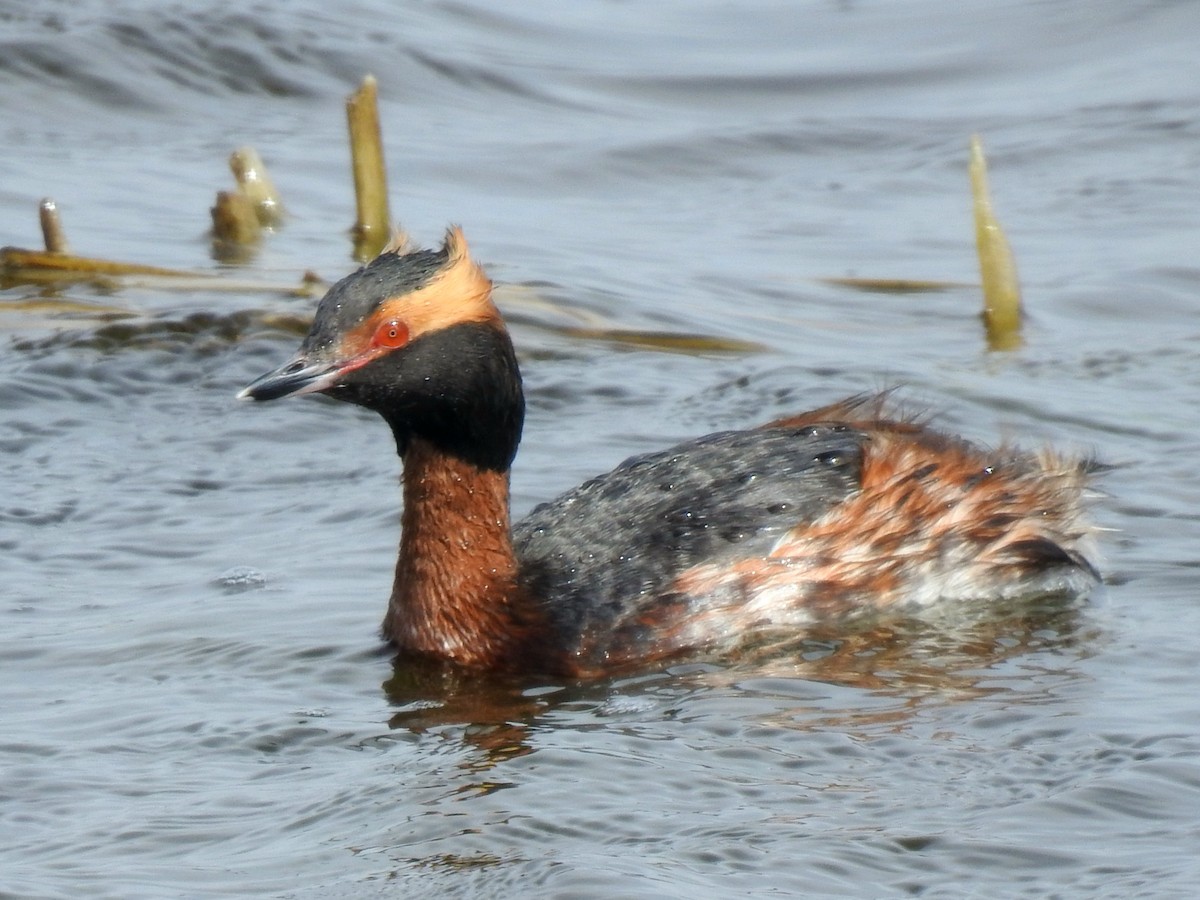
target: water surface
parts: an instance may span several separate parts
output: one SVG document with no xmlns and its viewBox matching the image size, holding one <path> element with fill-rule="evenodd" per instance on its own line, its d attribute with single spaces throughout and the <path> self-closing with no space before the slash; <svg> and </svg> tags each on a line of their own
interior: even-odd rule
<svg viewBox="0 0 1200 900">
<path fill-rule="evenodd" d="M 341 101 L 367 70 L 379 77 L 395 210 L 423 243 L 457 221 L 504 290 L 532 404 L 513 484 L 517 513 L 638 451 L 891 384 L 949 428 L 987 442 L 1051 443 L 1117 464 L 1101 481 L 1105 589 L 1081 608 L 1010 611 L 957 627 L 907 626 L 810 642 L 767 658 L 699 662 L 591 684 L 454 683 L 393 661 L 377 639 L 398 531 L 397 460 L 385 427 L 365 413 L 318 399 L 257 408 L 232 402 L 236 389 L 289 354 L 312 300 L 262 288 L 188 290 L 7 287 L 0 291 L 0 709 L 0 893 L 19 897 L 390 896 L 1190 896 L 1200 878 L 1200 707 L 1195 690 L 1199 346 L 1196 196 L 1200 195 L 1200 7 L 1166 2 L 615 4 L 356 3 L 333 14 L 310 0 L 280 8 L 85 2 L 0 3 L 0 245 L 37 246 L 36 202 L 53 195 L 78 253 L 207 271 L 260 285 L 295 285 L 307 269 L 330 281 L 349 271 L 350 190 Z M 996 206 L 1017 253 L 1030 318 L 1021 349 L 989 353 L 980 326 L 965 164 L 969 134 L 984 136 Z M 290 218 L 242 268 L 214 263 L 205 231 L 214 191 L 230 186 L 225 157 L 246 142 L 261 150 L 284 196 Z M 669 353 L 556 332 L 563 322 L 715 336 L 762 347 L 757 353 Z M 846 275 L 947 280 L 966 285 L 920 296 L 854 292 L 818 280 Z"/>
</svg>

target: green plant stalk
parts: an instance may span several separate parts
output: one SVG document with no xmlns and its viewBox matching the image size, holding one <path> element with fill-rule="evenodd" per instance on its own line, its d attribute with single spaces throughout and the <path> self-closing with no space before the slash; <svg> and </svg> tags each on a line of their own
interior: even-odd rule
<svg viewBox="0 0 1200 900">
<path fill-rule="evenodd" d="M 355 258 L 364 261 L 375 257 L 390 240 L 390 216 L 386 173 L 377 100 L 377 82 L 373 76 L 367 75 L 359 89 L 346 100 L 357 213 L 357 220 L 352 230 Z"/>
<path fill-rule="evenodd" d="M 976 242 L 982 279 L 984 304 L 983 314 L 987 331 L 989 344 L 994 349 L 1010 349 L 1019 345 L 1022 319 L 1022 302 L 1015 261 L 1009 242 L 993 211 L 988 187 L 986 162 L 980 137 L 973 134 L 970 145 L 969 173 L 972 191 Z"/>
</svg>

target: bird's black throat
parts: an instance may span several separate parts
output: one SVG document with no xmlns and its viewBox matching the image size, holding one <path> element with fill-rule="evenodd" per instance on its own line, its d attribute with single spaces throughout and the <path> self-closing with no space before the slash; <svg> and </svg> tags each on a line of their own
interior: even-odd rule
<svg viewBox="0 0 1200 900">
<path fill-rule="evenodd" d="M 414 436 L 482 470 L 508 471 L 519 445 L 524 417 L 524 398 L 520 373 L 511 339 L 500 323 L 474 322 L 455 325 L 416 338 L 410 344 L 348 375 L 343 383 L 328 393 L 332 396 L 379 412 L 392 429 L 402 458 Z"/>
</svg>

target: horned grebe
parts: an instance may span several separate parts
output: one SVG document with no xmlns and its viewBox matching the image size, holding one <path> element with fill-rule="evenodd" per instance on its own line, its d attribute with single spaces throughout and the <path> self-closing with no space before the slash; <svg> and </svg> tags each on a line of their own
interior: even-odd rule
<svg viewBox="0 0 1200 900">
<path fill-rule="evenodd" d="M 383 635 L 402 650 L 473 668 L 588 675 L 700 652 L 719 652 L 761 629 L 803 629 L 869 612 L 912 609 L 946 601 L 977 603 L 1050 594 L 1083 595 L 1099 577 L 1089 557 L 1092 530 L 1083 512 L 1088 463 L 1055 455 L 983 449 L 910 420 L 888 416 L 882 396 L 862 396 L 748 430 L 717 433 L 633 459 L 536 509 L 510 530 L 509 472 L 522 432 L 525 399 L 513 346 L 492 297 L 491 282 L 471 258 L 461 230 L 453 228 L 439 251 L 391 248 L 329 289 L 296 356 L 246 387 L 238 397 L 263 401 L 317 392 L 375 410 L 391 426 L 403 464 L 402 536 Z"/>
</svg>

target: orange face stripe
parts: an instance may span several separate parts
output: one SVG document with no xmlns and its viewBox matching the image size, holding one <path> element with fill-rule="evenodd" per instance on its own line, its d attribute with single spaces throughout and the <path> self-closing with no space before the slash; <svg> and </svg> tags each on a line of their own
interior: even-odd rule
<svg viewBox="0 0 1200 900">
<path fill-rule="evenodd" d="M 491 298 L 492 283 L 470 256 L 468 248 L 460 230 L 454 228 L 447 234 L 446 245 L 449 258 L 445 267 L 427 284 L 409 293 L 384 300 L 369 317 L 343 337 L 338 349 L 339 358 L 357 361 L 357 357 L 367 356 L 359 366 L 377 357 L 372 351 L 380 346 L 375 340 L 380 331 L 395 321 L 407 329 L 409 340 L 462 323 L 500 321 L 500 315 Z"/>
</svg>

